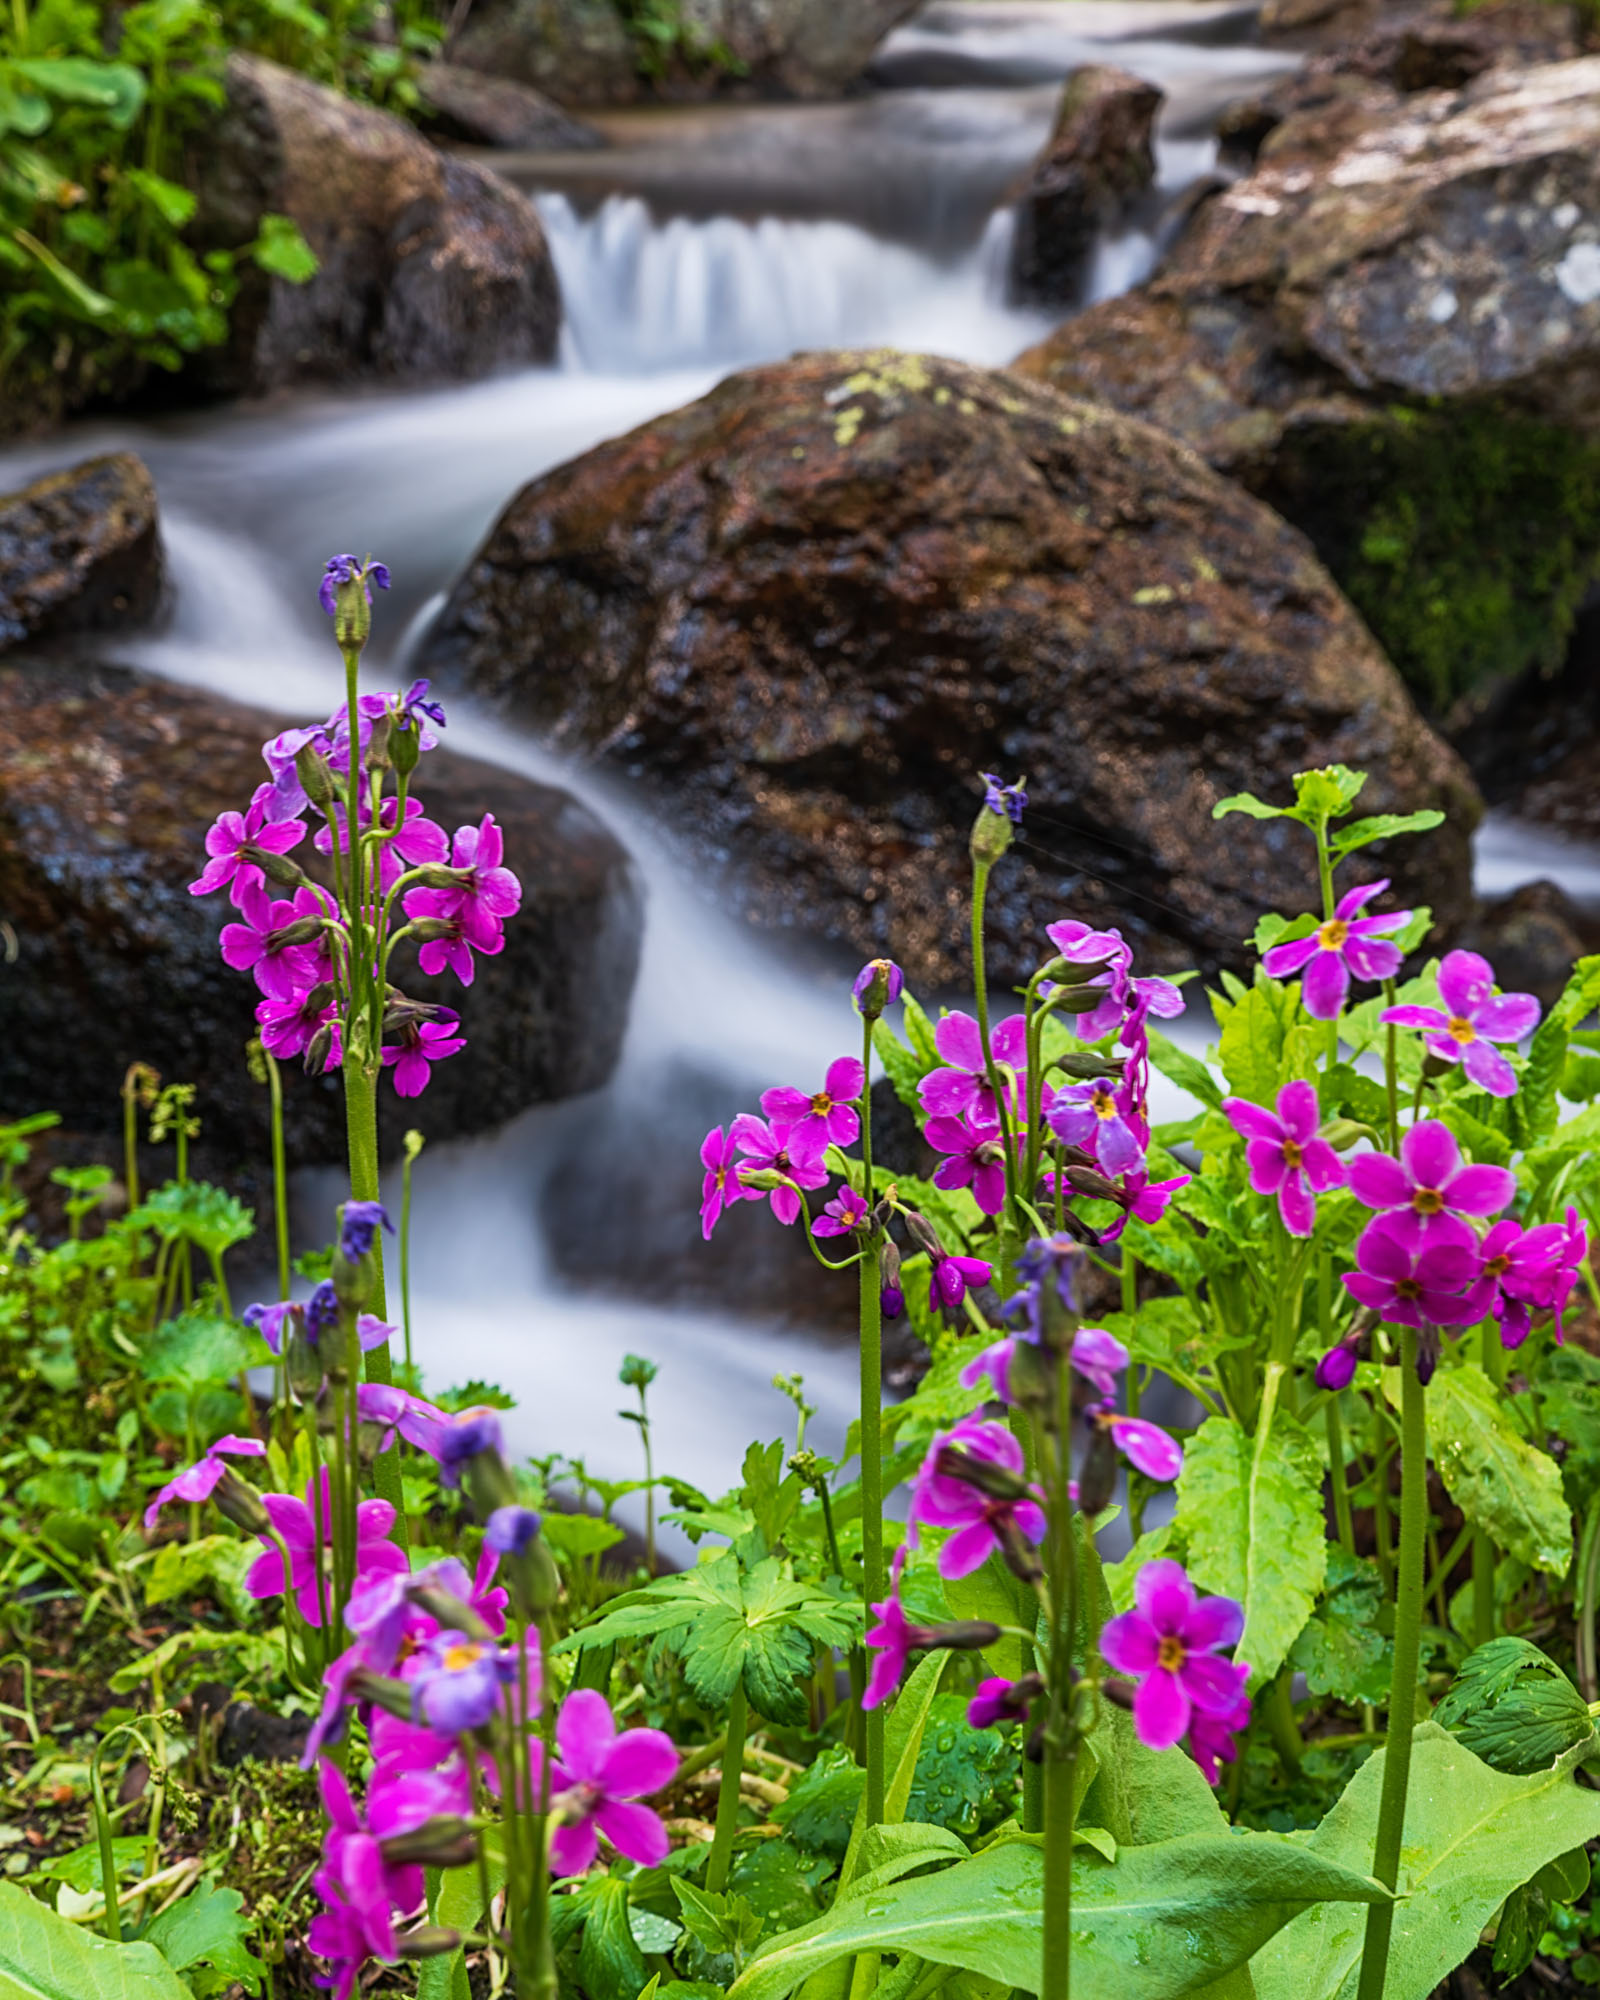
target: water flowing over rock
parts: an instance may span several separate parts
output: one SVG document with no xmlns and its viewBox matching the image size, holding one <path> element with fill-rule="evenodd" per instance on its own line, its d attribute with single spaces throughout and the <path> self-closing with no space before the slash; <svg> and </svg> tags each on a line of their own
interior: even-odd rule
<svg viewBox="0 0 1600 2000">
<path fill-rule="evenodd" d="M 551 150 L 589 150 L 603 147 L 607 140 L 593 127 L 573 117 L 529 85 L 448 62 L 429 62 L 418 81 L 421 98 L 417 116 L 427 131 L 448 139 L 500 148 Z"/>
<path fill-rule="evenodd" d="M 77 1132 L 117 1130 L 121 1077 L 134 1059 L 153 1063 L 168 1081 L 193 1081 L 210 1157 L 263 1160 L 267 1143 L 267 1097 L 244 1066 L 257 995 L 250 978 L 221 964 L 217 932 L 234 914 L 225 895 L 196 900 L 186 889 L 204 861 L 203 835 L 217 812 L 240 809 L 264 774 L 259 745 L 286 721 L 203 692 L 111 667 L 14 659 L 0 665 L 0 907 L 16 957 L 0 970 L 0 1101 L 15 1112 L 52 1108 Z M 529 1105 L 598 1087 L 611 1071 L 621 1044 L 638 954 L 641 901 L 627 857 L 612 837 L 570 794 L 437 750 L 418 772 L 417 794 L 447 829 L 494 811 L 526 893 L 501 955 L 480 961 L 474 986 L 423 978 L 397 956 L 398 982 L 409 995 L 458 1008 L 469 1046 L 436 1069 L 418 1104 L 379 1093 L 386 1151 L 415 1123 L 437 1141 L 497 1125 Z M 344 1153 L 343 1096 L 336 1078 L 308 1079 L 292 1068 L 285 1076 L 286 1131 L 294 1162 L 337 1162 Z"/>
<path fill-rule="evenodd" d="M 16 493 L 0 497 L 0 653 L 31 639 L 52 639 L 117 625 L 126 631 L 150 618 L 160 600 L 162 561 L 154 486 L 142 461 L 128 452 L 87 460 L 67 470 L 43 476 Z"/>
<path fill-rule="evenodd" d="M 1264 138 L 1256 171 L 1203 206 L 1163 269 L 1145 289 L 1094 308 L 1018 359 L 1018 370 L 1072 394 L 1095 396 L 1170 428 L 1304 527 L 1412 683 L 1442 714 L 1532 666 L 1554 667 L 1600 552 L 1600 57 L 1522 69 L 1491 68 L 1464 90 L 1401 97 L 1383 85 L 1333 76 Z"/>
<path fill-rule="evenodd" d="M 877 47 L 892 28 L 915 12 L 921 0 L 697 0 L 679 0 L 675 10 L 676 41 L 669 47 L 637 41 L 615 0 L 479 0 L 449 51 L 454 62 L 528 83 L 568 106 L 623 105 L 650 91 L 676 98 L 731 94 L 784 98 L 832 97 L 859 81 Z"/>
<path fill-rule="evenodd" d="M 1078 71 L 1064 87 L 1054 129 L 1018 198 L 1010 270 L 1013 295 L 1023 302 L 1070 304 L 1078 294 L 1086 262 L 1100 233 L 1114 226 L 1130 202 L 1155 181 L 1153 128 L 1163 98 L 1160 90 L 1125 71 L 1110 66 L 1090 65 Z"/>
<path fill-rule="evenodd" d="M 201 168 L 201 234 L 208 240 L 232 246 L 252 240 L 264 212 L 291 215 L 319 259 L 318 273 L 303 286 L 249 272 L 240 288 L 227 354 L 198 363 L 216 388 L 253 394 L 302 382 L 372 376 L 400 382 L 467 378 L 551 359 L 559 333 L 559 292 L 537 213 L 528 199 L 482 166 L 441 152 L 401 119 L 352 101 L 256 56 L 234 55 L 227 66 L 228 113 Z"/>
<path fill-rule="evenodd" d="M 899 353 L 819 353 L 731 377 L 708 396 L 535 480 L 513 500 L 460 582 L 428 640 L 423 671 L 503 702 L 558 742 L 641 780 L 751 923 L 897 957 L 921 985 L 954 989 L 971 977 L 963 925 L 967 836 L 985 768 L 1026 775 L 1031 802 L 1022 840 L 990 892 L 998 979 L 1015 979 L 1058 916 L 1117 921 L 1165 964 L 1240 958 L 1257 909 L 1301 910 L 1317 900 L 1310 845 L 1285 824 L 1211 819 L 1213 803 L 1240 788 L 1281 796 L 1290 771 L 1337 760 L 1371 771 L 1365 810 L 1444 807 L 1449 825 L 1381 860 L 1406 896 L 1431 901 L 1448 926 L 1466 914 L 1475 792 L 1299 535 L 1161 431 L 1014 377 Z"/>
</svg>

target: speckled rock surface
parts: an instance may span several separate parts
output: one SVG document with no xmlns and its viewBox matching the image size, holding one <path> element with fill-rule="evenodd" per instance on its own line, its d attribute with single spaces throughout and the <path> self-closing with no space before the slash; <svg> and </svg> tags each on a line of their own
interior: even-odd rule
<svg viewBox="0 0 1600 2000">
<path fill-rule="evenodd" d="M 403 120 L 346 98 L 257 56 L 234 54 L 227 67 L 228 108 L 209 151 L 195 166 L 202 203 L 196 227 L 201 239 L 232 247 L 252 240 L 266 211 L 291 215 L 320 261 L 318 273 L 302 286 L 244 267 L 227 350 L 195 360 L 195 373 L 215 389 L 253 394 L 305 382 L 374 377 L 392 381 L 467 379 L 552 358 L 561 324 L 559 289 L 537 212 L 528 198 L 481 165 L 443 153 Z"/>
<path fill-rule="evenodd" d="M 970 976 L 962 913 L 978 770 L 1026 772 L 1031 801 L 1025 839 L 991 890 L 999 979 L 1013 979 L 1056 916 L 1116 919 L 1164 964 L 1237 958 L 1259 908 L 1302 909 L 1315 897 L 1310 851 L 1283 824 L 1212 820 L 1213 802 L 1239 788 L 1280 793 L 1290 772 L 1334 759 L 1370 770 L 1369 809 L 1446 808 L 1449 827 L 1382 860 L 1452 923 L 1466 912 L 1475 793 L 1299 535 L 1161 431 L 1013 377 L 913 355 L 815 354 L 731 377 L 704 399 L 537 479 L 511 502 L 435 624 L 420 671 L 501 700 L 556 739 L 640 780 L 707 865 L 707 880 L 757 924 L 897 957 L 923 987 L 957 987 Z"/>
<path fill-rule="evenodd" d="M 117 452 L 44 476 L 14 494 L 0 496 L 0 654 L 30 639 L 50 639 L 116 625 L 126 630 L 149 618 L 158 605 L 162 583 L 162 560 L 154 486 L 143 463 L 133 454 Z"/>
<path fill-rule="evenodd" d="M 196 900 L 186 890 L 202 864 L 204 831 L 220 810 L 238 809 L 261 779 L 260 745 L 285 719 L 116 668 L 12 660 L 0 664 L 0 912 L 15 942 L 15 960 L 0 967 L 0 1103 L 14 1113 L 53 1108 L 79 1133 L 118 1129 L 118 1084 L 133 1059 L 149 1061 L 170 1081 L 194 1081 L 209 1155 L 223 1160 L 267 1157 L 266 1092 L 248 1080 L 243 1051 L 254 1030 L 254 983 L 220 963 L 216 933 L 231 914 L 225 895 Z M 409 957 L 396 982 L 409 994 L 458 1007 L 469 1047 L 437 1068 L 425 1097 L 405 1105 L 382 1086 L 382 1134 L 390 1152 L 411 1123 L 438 1140 L 497 1125 L 529 1105 L 596 1087 L 609 1075 L 621 1043 L 638 953 L 641 904 L 628 859 L 609 833 L 571 795 L 438 750 L 422 766 L 416 792 L 448 828 L 492 810 L 506 829 L 506 858 L 526 884 L 522 913 L 507 925 L 505 953 L 481 962 L 473 988 L 416 977 Z M 287 1138 L 295 1162 L 339 1161 L 344 1147 L 342 1099 L 336 1078 L 308 1079 L 292 1066 L 285 1076 Z"/>
<path fill-rule="evenodd" d="M 1109 65 L 1089 65 L 1077 71 L 1064 86 L 1053 131 L 1018 196 L 1010 268 L 1011 289 L 1020 301 L 1069 304 L 1079 293 L 1086 261 L 1100 233 L 1114 226 L 1130 202 L 1155 181 L 1153 130 L 1163 93 L 1134 75 Z"/>
<path fill-rule="evenodd" d="M 418 122 L 433 135 L 466 143 L 501 148 L 549 150 L 588 150 L 602 147 L 608 142 L 595 128 L 572 116 L 530 85 L 449 62 L 433 61 L 426 65 L 419 78 Z"/>
</svg>

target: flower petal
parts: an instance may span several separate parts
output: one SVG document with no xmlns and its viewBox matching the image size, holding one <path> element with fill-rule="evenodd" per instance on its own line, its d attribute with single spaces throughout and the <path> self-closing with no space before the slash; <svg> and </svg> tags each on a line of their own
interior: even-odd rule
<svg viewBox="0 0 1600 2000">
<path fill-rule="evenodd" d="M 956 1531 L 940 1548 L 938 1562 L 939 1573 L 947 1579 L 956 1580 L 971 1574 L 983 1565 L 997 1545 L 993 1530 L 986 1519 L 980 1519 Z"/>
<path fill-rule="evenodd" d="M 1232 1664 L 1209 1653 L 1193 1651 L 1185 1660 L 1180 1672 L 1183 1687 L 1197 1713 L 1220 1719 L 1232 1713 L 1238 1702 L 1239 1681 L 1236 1671 Z"/>
<path fill-rule="evenodd" d="M 1281 1143 L 1284 1136 L 1283 1122 L 1276 1114 L 1243 1098 L 1230 1096 L 1223 1101 L 1222 1110 L 1236 1131 L 1247 1139 Z"/>
<path fill-rule="evenodd" d="M 1178 1631 L 1194 1606 L 1195 1594 L 1189 1579 L 1181 1564 L 1169 1559 L 1159 1559 L 1146 1563 L 1140 1570 L 1135 1587 L 1135 1600 L 1138 1608 L 1159 1633 L 1174 1633 Z"/>
<path fill-rule="evenodd" d="M 608 1800 L 597 1811 L 598 1828 L 622 1855 L 644 1867 L 656 1867 L 666 1858 L 670 1844 L 666 1830 L 659 1816 L 647 1806 Z"/>
<path fill-rule="evenodd" d="M 636 1727 L 616 1737 L 606 1760 L 605 1782 L 608 1793 L 616 1797 L 637 1798 L 658 1791 L 670 1783 L 678 1768 L 679 1756 L 671 1738 L 662 1730 Z"/>
<path fill-rule="evenodd" d="M 1290 1235 L 1297 1238 L 1306 1238 L 1313 1234 L 1315 1223 L 1315 1201 L 1303 1173 L 1297 1170 L 1287 1174 L 1278 1192 L 1280 1214 L 1285 1228 Z"/>
<path fill-rule="evenodd" d="M 1391 1156 L 1379 1153 L 1361 1153 L 1349 1160 L 1348 1184 L 1353 1194 L 1368 1207 L 1377 1210 L 1400 1208 L 1409 1204 L 1412 1191 L 1411 1181 L 1399 1162 Z"/>
<path fill-rule="evenodd" d="M 1517 1191 L 1516 1177 L 1510 1170 L 1486 1164 L 1465 1166 L 1448 1184 L 1445 1192 L 1450 1209 L 1459 1214 L 1485 1216 L 1497 1213 L 1509 1205 Z"/>
<path fill-rule="evenodd" d="M 1476 1024 L 1479 1034 L 1489 1040 L 1499 1042 L 1516 1042 L 1531 1034 L 1538 1025 L 1541 1013 L 1540 1002 L 1532 994 L 1502 994 L 1488 1000 L 1478 1013 Z"/>
<path fill-rule="evenodd" d="M 1135 1698 L 1133 1714 L 1138 1737 L 1146 1747 L 1155 1750 L 1170 1748 L 1181 1740 L 1189 1725 L 1192 1704 L 1177 1674 L 1158 1667 L 1144 1679 Z"/>
<path fill-rule="evenodd" d="M 1400 1159 L 1414 1187 L 1441 1190 L 1447 1187 L 1461 1168 L 1462 1159 L 1458 1142 L 1448 1127 L 1438 1120 L 1424 1120 L 1411 1127 L 1401 1140 Z"/>
<path fill-rule="evenodd" d="M 1185 1620 L 1179 1635 L 1186 1649 L 1192 1652 L 1214 1653 L 1237 1645 L 1244 1629 L 1244 1615 L 1242 1605 L 1227 1596 L 1217 1595 L 1200 1599 Z M 1234 1670 L 1230 1665 L 1228 1672 L 1234 1676 Z"/>
<path fill-rule="evenodd" d="M 1422 1005 L 1404 1005 L 1386 1009 L 1380 1017 L 1382 1023 L 1420 1030 L 1443 1032 L 1449 1028 L 1449 1017 L 1442 1010 Z"/>
<path fill-rule="evenodd" d="M 1316 936 L 1312 933 L 1305 937 L 1274 946 L 1262 956 L 1263 969 L 1273 978 L 1282 978 L 1299 971 L 1319 948 Z"/>
<path fill-rule="evenodd" d="M 1155 1669 L 1159 1653 L 1160 1634 L 1141 1612 L 1129 1611 L 1113 1617 L 1103 1627 L 1100 1637 L 1100 1648 L 1107 1661 L 1116 1672 L 1131 1675 L 1142 1675 Z"/>
<path fill-rule="evenodd" d="M 1306 969 L 1302 986 L 1302 1004 L 1312 1018 L 1324 1021 L 1336 1019 L 1342 1007 L 1348 989 L 1349 974 L 1342 957 L 1334 951 L 1319 950 Z"/>
<path fill-rule="evenodd" d="M 1446 954 L 1440 966 L 1438 980 L 1440 993 L 1446 1007 L 1452 1015 L 1471 1019 L 1491 997 L 1495 983 L 1493 968 L 1480 954 L 1464 950 L 1455 950 Z"/>
<path fill-rule="evenodd" d="M 551 1836 L 550 1851 L 551 1872 L 559 1877 L 586 1873 L 596 1859 L 598 1848 L 596 1828 L 592 1819 L 586 1818 L 576 1824 L 562 1824 Z"/>
<path fill-rule="evenodd" d="M 1517 1087 L 1516 1074 L 1509 1062 L 1486 1041 L 1476 1041 L 1467 1047 L 1463 1057 L 1463 1066 L 1469 1078 L 1488 1093 L 1499 1098 L 1507 1098 L 1515 1094 Z"/>
<path fill-rule="evenodd" d="M 605 1698 L 595 1690 L 580 1689 L 567 1696 L 557 1720 L 556 1737 L 561 1759 L 577 1783 L 604 1784 L 616 1736 L 614 1717 Z"/>
<path fill-rule="evenodd" d="M 1316 1133 L 1320 1118 L 1316 1088 L 1308 1081 L 1298 1078 L 1284 1085 L 1277 1096 L 1277 1111 L 1289 1136 L 1303 1145 Z"/>
<path fill-rule="evenodd" d="M 1318 1193 L 1324 1193 L 1345 1184 L 1346 1176 L 1344 1164 L 1331 1144 L 1319 1138 L 1313 1138 L 1304 1145 L 1302 1156 L 1302 1169 L 1311 1187 Z"/>
</svg>

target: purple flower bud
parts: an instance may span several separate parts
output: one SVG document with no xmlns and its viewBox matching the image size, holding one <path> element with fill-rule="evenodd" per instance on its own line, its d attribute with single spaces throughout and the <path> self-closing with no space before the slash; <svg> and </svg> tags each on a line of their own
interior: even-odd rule
<svg viewBox="0 0 1600 2000">
<path fill-rule="evenodd" d="M 863 1017 L 870 1020 L 878 1018 L 886 1007 L 899 1000 L 904 986 L 904 976 L 901 968 L 893 961 L 885 958 L 875 958 L 864 965 L 853 983 L 852 991 L 855 1005 Z"/>
<path fill-rule="evenodd" d="M 391 1234 L 395 1233 L 394 1226 L 380 1201 L 352 1201 L 344 1203 L 341 1213 L 340 1252 L 349 1262 L 356 1262 L 368 1255 L 372 1248 L 377 1229 L 381 1226 Z"/>
<path fill-rule="evenodd" d="M 1020 1720 L 1026 1716 L 1030 1703 L 1042 1690 L 1042 1683 L 1038 1674 L 1031 1674 L 1016 1682 L 1002 1677 L 987 1678 L 980 1683 L 968 1706 L 967 1721 L 974 1729 L 985 1729 Z"/>
<path fill-rule="evenodd" d="M 1023 779 L 1007 786 L 996 774 L 985 772 L 980 774 L 986 786 L 985 805 L 990 812 L 1007 816 L 1016 825 L 1020 825 L 1027 798 Z"/>
<path fill-rule="evenodd" d="M 496 1509 L 485 1524 L 485 1545 L 503 1555 L 521 1554 L 541 1532 L 541 1516 L 532 1509 L 512 1505 Z"/>
<path fill-rule="evenodd" d="M 305 1307 L 305 1333 L 314 1344 L 324 1331 L 338 1324 L 340 1310 L 337 1295 L 331 1280 L 323 1280 L 314 1290 Z"/>
<path fill-rule="evenodd" d="M 503 1457 L 503 1437 L 497 1412 L 491 1408 L 478 1408 L 457 1414 L 438 1431 L 437 1456 L 443 1483 L 450 1487 L 458 1486 L 462 1469 L 481 1454 L 490 1452 Z"/>
<path fill-rule="evenodd" d="M 882 1288 L 880 1295 L 880 1308 L 883 1319 L 892 1321 L 903 1316 L 905 1309 L 904 1295 L 898 1286 L 889 1285 Z"/>
<path fill-rule="evenodd" d="M 1317 1365 L 1314 1379 L 1318 1388 L 1332 1392 L 1339 1392 L 1349 1385 L 1355 1375 L 1357 1360 L 1355 1343 L 1347 1340 L 1337 1344 L 1323 1355 Z"/>
</svg>

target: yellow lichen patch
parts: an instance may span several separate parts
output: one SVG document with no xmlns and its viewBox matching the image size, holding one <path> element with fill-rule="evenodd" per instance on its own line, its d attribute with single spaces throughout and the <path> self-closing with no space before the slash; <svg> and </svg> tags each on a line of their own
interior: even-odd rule
<svg viewBox="0 0 1600 2000">
<path fill-rule="evenodd" d="M 861 427 L 865 413 L 859 405 L 854 405 L 839 412 L 835 422 L 834 439 L 837 446 L 846 447 L 853 443 Z"/>
<path fill-rule="evenodd" d="M 1219 581 L 1220 573 L 1215 566 L 1204 554 L 1197 553 L 1191 557 L 1191 567 L 1198 578 L 1203 582 L 1212 583 Z"/>
<path fill-rule="evenodd" d="M 1075 435 L 1082 427 L 1080 421 L 1073 417 L 1062 417 L 1058 422 L 1058 428 L 1064 435 Z"/>
<path fill-rule="evenodd" d="M 1159 584 L 1144 587 L 1134 592 L 1131 600 L 1134 605 L 1144 607 L 1170 603 L 1175 600 L 1177 593 L 1170 585 Z"/>
</svg>

